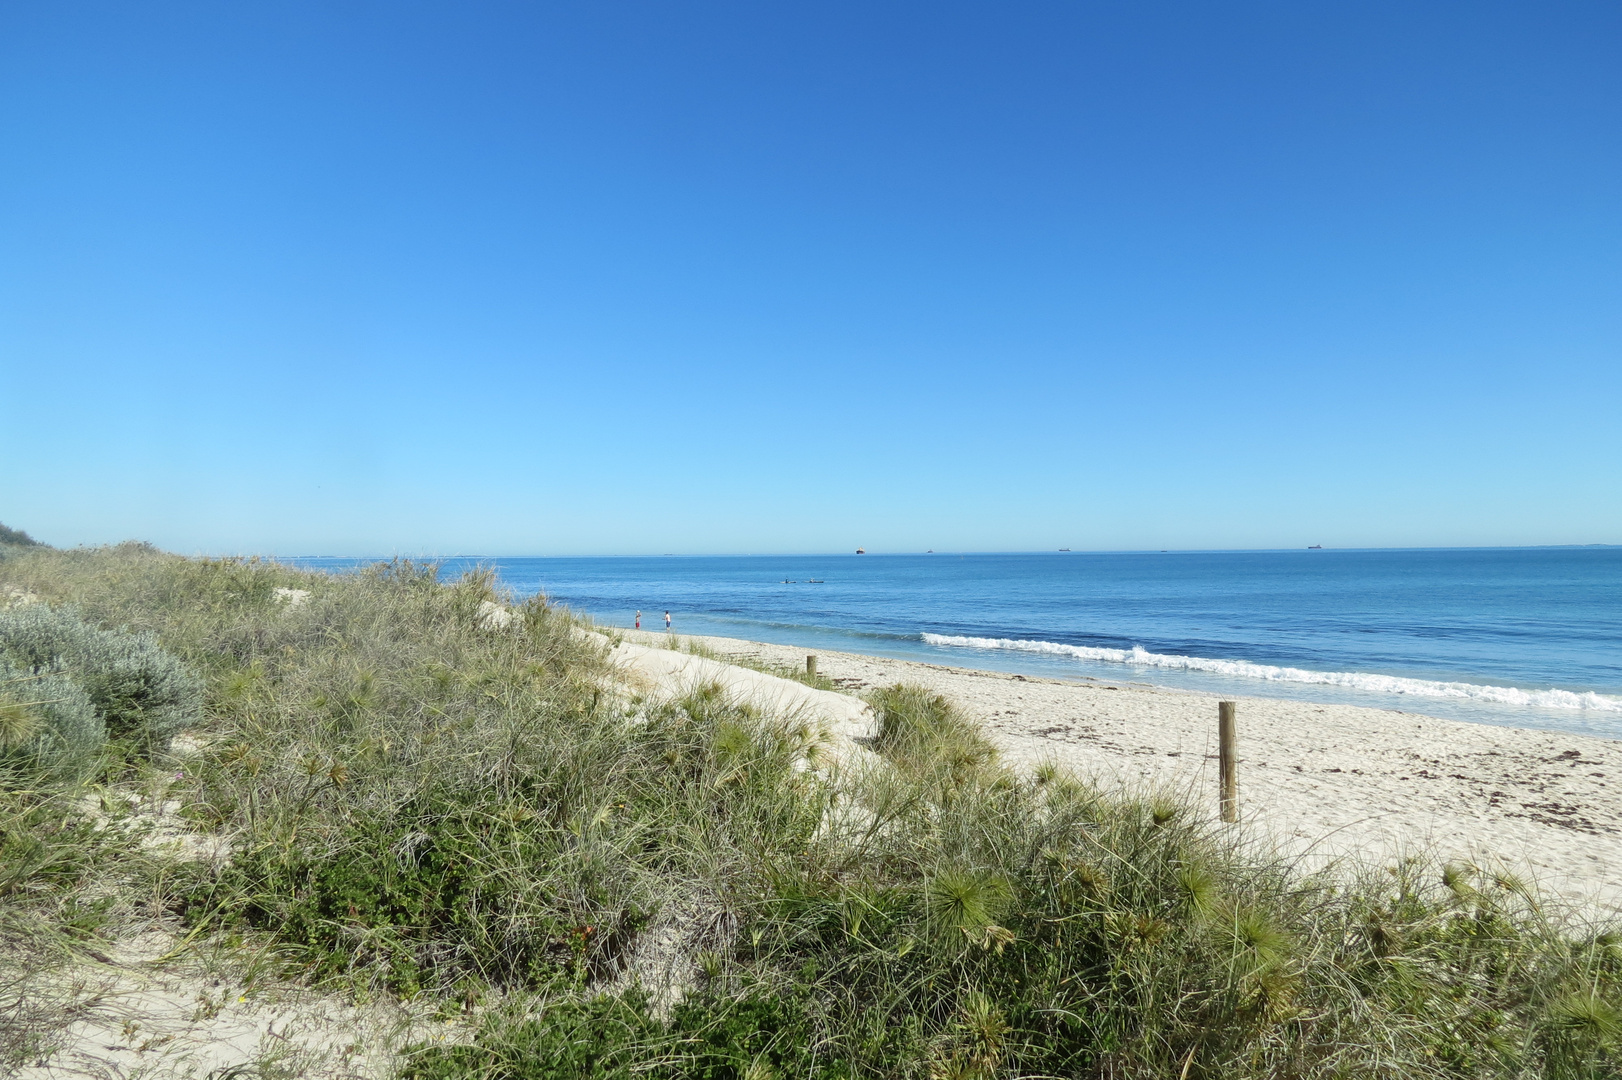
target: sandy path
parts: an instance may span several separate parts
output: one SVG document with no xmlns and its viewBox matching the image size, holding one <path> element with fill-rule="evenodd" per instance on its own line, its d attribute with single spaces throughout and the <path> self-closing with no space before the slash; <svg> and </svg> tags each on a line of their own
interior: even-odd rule
<svg viewBox="0 0 1622 1080">
<path fill-rule="evenodd" d="M 845 693 L 820 690 L 795 681 L 663 646 L 669 639 L 643 637 L 638 641 L 625 639 L 614 646 L 609 658 L 628 685 L 659 699 L 677 698 L 707 683 L 719 683 L 731 699 L 751 705 L 762 713 L 786 719 L 802 719 L 819 725 L 841 742 L 873 735 L 874 713 L 866 703 Z"/>
<path fill-rule="evenodd" d="M 223 971 L 212 971 L 185 952 L 179 933 L 158 929 L 112 942 L 105 964 L 85 964 L 62 971 L 31 988 L 37 995 L 70 997 L 80 1001 L 69 1026 L 46 1036 L 54 1051 L 11 1074 L 19 1080 L 82 1080 L 123 1077 L 151 1080 L 204 1080 L 223 1077 L 317 1076 L 383 1080 L 395 1074 L 402 1048 L 409 1044 L 466 1040 L 466 1024 L 458 1018 L 438 1019 L 422 1003 L 400 1004 L 385 996 L 360 1004 L 343 996 L 264 979 L 253 989 Z"/>
<path fill-rule="evenodd" d="M 1622 910 L 1622 743 L 1590 737 L 1481 725 L 1395 711 L 1246 697 L 1239 702 L 1241 826 L 1252 839 L 1301 855 L 1314 867 L 1333 860 L 1387 861 L 1405 852 L 1428 851 L 1441 858 L 1505 867 L 1568 899 Z M 1106 784 L 1163 787 L 1188 794 L 1215 815 L 1216 697 L 1135 684 L 1042 679 L 835 652 L 818 652 L 820 671 L 854 694 L 899 680 L 922 684 L 947 696 L 984 724 L 1009 761 L 1025 766 L 1050 759 Z M 771 664 L 803 665 L 807 650 L 724 638 L 696 638 L 716 654 L 752 657 Z M 627 639 L 656 643 L 658 634 Z"/>
</svg>

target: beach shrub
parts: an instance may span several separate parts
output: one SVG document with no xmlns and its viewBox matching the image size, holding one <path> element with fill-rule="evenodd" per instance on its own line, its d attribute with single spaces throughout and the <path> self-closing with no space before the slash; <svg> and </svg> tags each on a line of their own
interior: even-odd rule
<svg viewBox="0 0 1622 1080">
<path fill-rule="evenodd" d="M 358 974 L 361 981 L 409 992 L 470 977 L 489 984 L 524 987 L 544 984 L 576 958 L 575 942 L 586 944 L 585 922 L 569 925 L 543 896 L 538 904 L 532 882 L 512 874 L 509 860 L 540 868 L 563 854 L 543 826 L 496 816 L 484 801 L 459 806 L 453 792 L 440 792 L 386 815 L 350 822 L 335 848 L 300 844 L 255 847 L 233 861 L 226 873 L 194 898 L 193 909 L 203 911 L 226 896 L 239 904 L 240 918 L 249 925 L 274 928 L 280 938 L 306 948 L 310 970 L 318 976 Z"/>
<path fill-rule="evenodd" d="M 85 691 L 58 669 L 24 670 L 0 655 L 0 764 L 16 769 L 65 776 L 79 775 L 93 762 L 105 739 L 105 725 Z"/>
<path fill-rule="evenodd" d="M 851 1075 L 843 1062 L 814 1053 L 806 999 L 797 995 L 696 996 L 676 1006 L 668 1023 L 651 1015 L 643 995 L 634 993 L 580 997 L 559 996 L 539 1007 L 502 1011 L 484 1021 L 473 1044 L 451 1047 L 419 1047 L 407 1056 L 401 1080 L 459 1080 L 474 1076 L 490 1080 L 629 1080 L 637 1076 L 665 1080 L 762 1080 L 773 1077 L 796 1077 L 808 1080 L 843 1080 Z"/>
<path fill-rule="evenodd" d="M 90 698 L 109 737 L 127 742 L 141 753 L 165 749 L 174 733 L 200 720 L 203 685 L 176 657 L 163 650 L 152 635 L 99 629 L 84 622 L 73 608 L 36 603 L 0 610 L 0 652 L 28 674 L 43 676 L 59 671 L 68 672 Z"/>
<path fill-rule="evenodd" d="M 249 826 L 256 841 L 216 877 L 199 882 L 185 901 L 188 913 L 230 908 L 238 918 L 306 948 L 311 970 L 409 990 L 477 983 L 518 989 L 544 987 L 564 978 L 581 985 L 613 977 L 627 963 L 626 951 L 654 918 L 699 902 L 701 870 L 805 842 L 818 820 L 801 795 L 809 780 L 793 768 L 805 747 L 805 732 L 759 719 L 705 687 L 685 699 L 640 717 L 591 708 L 596 696 L 544 703 L 534 699 L 501 724 L 424 731 L 375 699 L 352 723 L 381 711 L 394 738 L 392 763 L 361 753 L 315 759 L 299 774 L 279 774 L 234 748 L 225 755 L 226 772 L 212 775 L 210 798 L 225 815 L 262 807 Z M 421 686 L 442 713 L 456 716 L 491 692 L 487 685 L 468 686 L 441 671 L 426 674 Z M 299 812 L 279 818 L 265 804 L 302 802 Z"/>
<path fill-rule="evenodd" d="M 28 547 L 43 546 L 40 542 L 35 540 L 24 531 L 7 527 L 0 523 L 0 545 L 10 545 L 20 547 Z"/>
<path fill-rule="evenodd" d="M 233 656 L 198 662 L 216 671 L 210 753 L 191 766 L 197 817 L 243 836 L 237 859 L 188 886 L 181 907 L 194 920 L 225 911 L 236 924 L 273 931 L 299 948 L 310 971 L 400 990 L 491 984 L 513 989 L 546 985 L 559 976 L 584 983 L 611 977 L 648 920 L 705 908 L 703 867 L 746 857 L 735 842 L 790 844 L 816 826 L 814 815 L 797 825 L 783 811 L 804 781 L 791 767 L 804 735 L 731 706 L 707 688 L 658 709 L 628 712 L 622 699 L 604 692 L 603 644 L 539 601 L 520 606 L 512 623 L 495 633 L 480 619 L 481 605 L 497 600 L 487 573 L 441 584 L 432 568 L 396 562 L 325 584 L 326 598 L 264 623 L 250 603 L 237 606 L 239 623 L 257 628 L 254 638 L 220 635 Z M 199 618 L 187 606 L 175 621 Z"/>
<path fill-rule="evenodd" d="M 662 1025 L 652 1018 L 641 1000 L 603 995 L 584 1001 L 563 997 L 523 1016 L 506 1015 L 484 1023 L 473 1045 L 416 1049 L 400 1072 L 401 1080 L 455 1080 L 475 1076 L 493 1080 L 628 1080 L 647 1073 L 646 1062 L 671 1043 Z"/>
</svg>

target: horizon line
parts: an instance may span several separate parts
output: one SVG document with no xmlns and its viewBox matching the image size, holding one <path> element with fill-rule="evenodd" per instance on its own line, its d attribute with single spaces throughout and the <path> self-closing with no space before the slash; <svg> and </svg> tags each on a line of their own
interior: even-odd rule
<svg viewBox="0 0 1622 1080">
<path fill-rule="evenodd" d="M 1563 543 L 1559 544 L 1521 544 L 1366 546 L 1331 547 L 1314 545 L 1303 546 L 1255 548 L 1077 549 L 949 549 L 866 551 L 732 551 L 649 553 L 575 553 L 549 554 L 430 552 L 381 554 L 299 553 L 199 553 L 209 557 L 255 557 L 279 559 L 378 559 L 406 558 L 419 559 L 613 558 L 767 558 L 919 556 L 924 555 L 1017 555 L 1072 554 L 1080 555 L 1277 553 L 1300 551 L 1344 552 L 1529 550 L 1622 548 L 1622 543 Z"/>
</svg>

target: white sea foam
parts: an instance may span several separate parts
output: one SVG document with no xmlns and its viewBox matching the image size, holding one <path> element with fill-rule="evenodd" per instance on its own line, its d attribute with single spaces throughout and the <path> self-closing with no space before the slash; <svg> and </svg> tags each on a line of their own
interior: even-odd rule
<svg viewBox="0 0 1622 1080">
<path fill-rule="evenodd" d="M 1160 654 L 1135 646 L 1131 650 L 1081 646 L 1041 641 L 924 634 L 921 639 L 931 645 L 1021 651 L 1143 667 L 1201 672 L 1278 682 L 1317 684 L 1364 691 L 1546 708 L 1622 712 L 1622 698 L 1595 693 L 1560 690 L 1527 690 L 1514 687 L 1457 682 L 1433 681 L 1360 672 L 1325 672 L 1231 660 Z"/>
</svg>

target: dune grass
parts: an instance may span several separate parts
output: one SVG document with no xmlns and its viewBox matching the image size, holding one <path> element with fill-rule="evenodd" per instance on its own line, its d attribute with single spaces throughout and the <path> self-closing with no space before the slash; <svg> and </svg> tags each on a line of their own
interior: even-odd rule
<svg viewBox="0 0 1622 1080">
<path fill-rule="evenodd" d="M 531 600 L 508 628 L 491 627 L 480 605 L 502 601 L 488 572 L 441 583 L 432 568 L 396 562 L 337 577 L 256 561 L 188 560 L 132 545 L 89 551 L 9 548 L 0 581 L 76 610 L 102 628 L 150 634 L 206 682 L 204 720 L 185 747 L 149 759 L 114 751 L 90 780 L 2 793 L 0 851 L 31 853 L 0 862 L 0 1028 L 16 1060 L 42 1005 L 4 988 L 30 958 L 95 946 L 121 904 L 152 904 L 216 947 L 273 942 L 287 975 L 354 993 L 412 995 L 470 1014 L 467 1045 L 419 1048 L 400 1070 L 414 1078 L 693 1077 L 1603 1077 L 1622 1069 L 1622 939 L 1550 913 L 1527 887 L 1467 868 L 1404 863 L 1355 880 L 1314 879 L 1235 847 L 1220 828 L 1172 799 L 1112 796 L 1051 768 L 1017 773 L 947 700 L 909 686 L 877 691 L 875 752 L 826 759 L 814 729 L 737 706 L 711 687 L 674 702 L 641 701 L 616 683 L 604 643 L 562 610 Z M 86 792 L 160 783 L 194 830 L 230 844 L 224 861 L 149 859 L 79 810 Z M 308 590 L 295 604 L 276 589 Z"/>
</svg>

